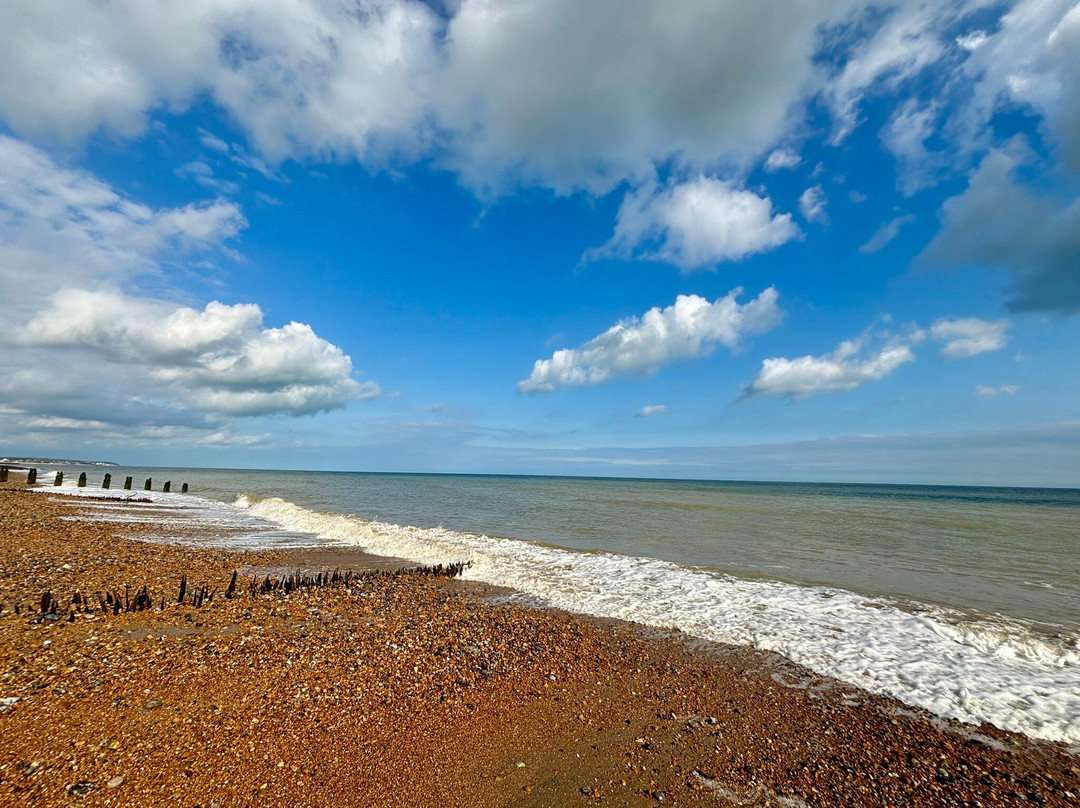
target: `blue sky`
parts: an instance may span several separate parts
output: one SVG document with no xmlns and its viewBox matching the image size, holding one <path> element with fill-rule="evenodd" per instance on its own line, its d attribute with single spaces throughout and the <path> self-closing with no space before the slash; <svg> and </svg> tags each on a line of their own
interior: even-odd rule
<svg viewBox="0 0 1080 808">
<path fill-rule="evenodd" d="M 1080 4 L 1073 2 L 959 2 L 654 2 L 317 0 L 18 3 L 0 37 L 0 316 L 6 324 L 0 361 L 0 452 L 209 466 L 1080 485 L 1080 63 Z"/>
</svg>

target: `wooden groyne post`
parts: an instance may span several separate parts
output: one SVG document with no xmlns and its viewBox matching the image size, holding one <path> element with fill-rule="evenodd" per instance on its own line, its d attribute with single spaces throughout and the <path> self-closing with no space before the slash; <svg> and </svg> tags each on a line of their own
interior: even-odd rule
<svg viewBox="0 0 1080 808">
<path fill-rule="evenodd" d="M 84 471 L 79 476 L 77 486 L 80 487 L 86 487 L 87 483 L 87 475 Z"/>
<path fill-rule="evenodd" d="M 189 489 L 189 487 L 187 483 L 183 483 L 181 489 L 181 493 L 188 493 Z"/>
<path fill-rule="evenodd" d="M 125 481 L 123 486 L 124 490 L 132 490 L 132 484 L 133 480 L 132 476 L 126 476 Z"/>
<path fill-rule="evenodd" d="M 8 480 L 8 476 L 9 472 L 8 467 L 2 466 L 0 469 L 0 483 L 7 482 Z"/>
<path fill-rule="evenodd" d="M 148 491 L 152 490 L 152 478 L 146 478 L 144 485 L 144 491 Z"/>
<path fill-rule="evenodd" d="M 63 481 L 63 473 L 64 472 L 60 471 L 56 473 L 54 480 L 54 486 L 61 486 Z"/>
<path fill-rule="evenodd" d="M 27 474 L 27 485 L 35 485 L 37 480 L 37 468 L 31 468 Z"/>
<path fill-rule="evenodd" d="M 171 490 L 171 481 L 166 481 L 163 486 L 163 492 L 170 492 Z"/>
<path fill-rule="evenodd" d="M 111 485 L 111 473 L 106 473 L 103 478 L 102 487 L 104 489 L 110 489 Z"/>
</svg>

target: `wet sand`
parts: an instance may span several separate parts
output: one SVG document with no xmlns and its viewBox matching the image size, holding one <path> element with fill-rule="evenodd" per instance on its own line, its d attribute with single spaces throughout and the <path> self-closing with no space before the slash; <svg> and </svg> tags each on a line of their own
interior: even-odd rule
<svg viewBox="0 0 1080 808">
<path fill-rule="evenodd" d="M 78 506 L 8 485 L 0 494 L 0 805 L 353 806 L 532 806 L 697 804 L 761 806 L 1075 805 L 1080 798 L 1080 762 L 1062 747 L 993 729 L 957 724 L 811 673 L 774 654 L 698 643 L 619 622 L 594 620 L 518 603 L 507 592 L 432 576 L 390 574 L 396 563 L 335 549 L 241 553 L 139 541 L 150 526 L 66 520 Z M 222 597 L 233 572 L 376 568 L 385 574 L 341 585 L 252 597 L 242 585 L 232 599 Z M 96 607 L 67 621 L 72 596 L 125 590 L 132 596 L 145 586 L 156 608 L 116 615 Z M 217 594 L 199 608 L 175 602 L 183 576 Z M 38 613 L 45 590 L 60 604 L 54 620 Z"/>
</svg>

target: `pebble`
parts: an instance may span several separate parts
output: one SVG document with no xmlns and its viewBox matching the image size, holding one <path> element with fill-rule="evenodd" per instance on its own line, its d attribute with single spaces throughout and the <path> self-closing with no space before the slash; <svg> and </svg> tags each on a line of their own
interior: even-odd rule
<svg viewBox="0 0 1080 808">
<path fill-rule="evenodd" d="M 111 778 L 106 784 L 107 788 L 112 789 L 119 787 L 124 781 L 124 776 L 118 775 Z"/>
</svg>

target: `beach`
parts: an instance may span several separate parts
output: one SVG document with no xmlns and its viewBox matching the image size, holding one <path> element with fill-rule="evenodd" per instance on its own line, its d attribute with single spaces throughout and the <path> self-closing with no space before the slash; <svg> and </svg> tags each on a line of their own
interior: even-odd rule
<svg viewBox="0 0 1080 808">
<path fill-rule="evenodd" d="M 395 574 L 395 563 L 344 550 L 232 551 L 143 541 L 154 526 L 70 519 L 90 502 L 28 493 L 11 482 L 0 491 L 0 731 L 0 805 L 536 805 L 695 803 L 722 805 L 845 806 L 1074 804 L 1080 792 L 1080 765 L 1066 747 L 989 727 L 957 723 L 813 673 L 776 654 L 694 640 L 684 635 L 527 605 L 494 587 L 428 574 Z M 381 573 L 339 584 L 251 595 L 251 583 L 298 570 L 376 569 Z M 68 617 L 76 590 L 94 605 L 98 591 L 137 594 L 145 585 L 152 607 L 134 613 L 91 606 Z M 39 613 L 44 592 L 59 604 L 55 620 Z M 204 586 L 215 595 L 196 609 L 189 594 Z M 190 583 L 184 604 L 177 603 L 182 577 Z M 242 585 L 224 597 L 234 570 Z"/>
</svg>

